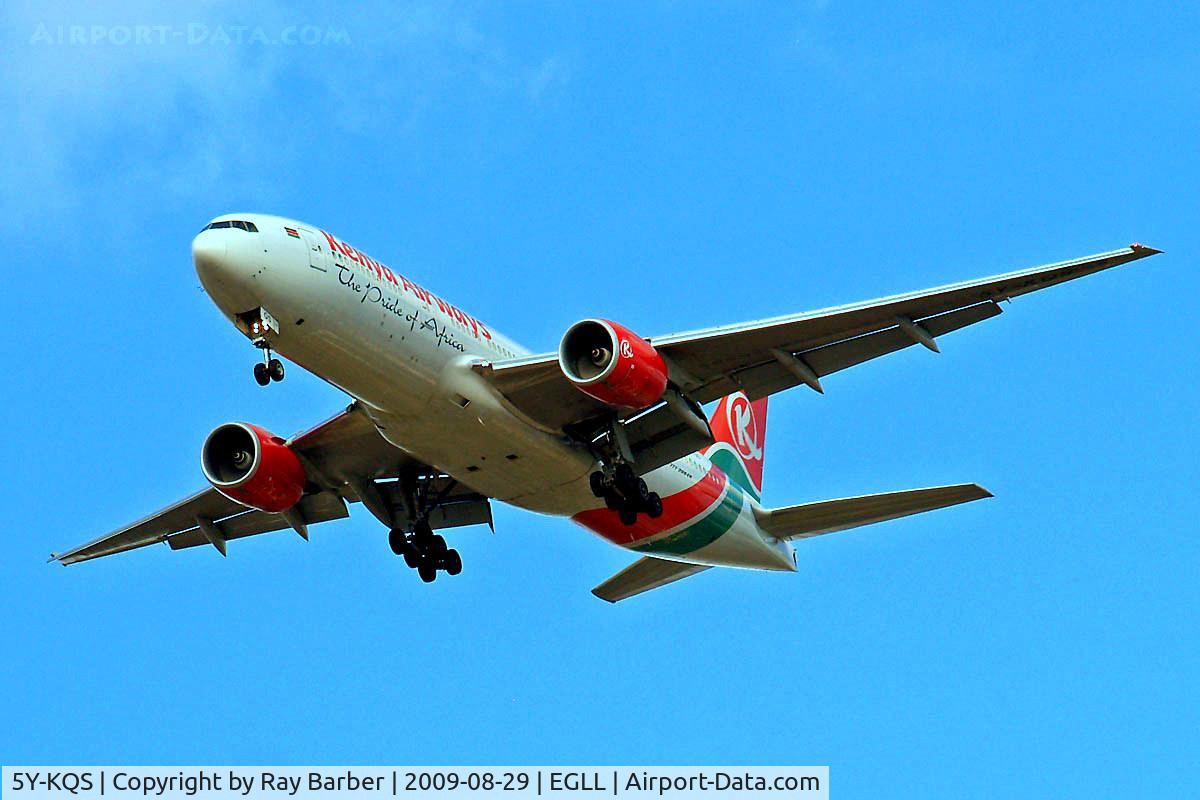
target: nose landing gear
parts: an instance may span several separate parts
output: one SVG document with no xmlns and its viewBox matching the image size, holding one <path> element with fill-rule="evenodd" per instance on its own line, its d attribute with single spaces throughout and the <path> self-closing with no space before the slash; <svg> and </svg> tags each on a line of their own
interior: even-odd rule
<svg viewBox="0 0 1200 800">
<path fill-rule="evenodd" d="M 272 356 L 269 345 L 264 340 L 262 344 L 254 343 L 264 351 L 264 360 L 256 364 L 253 369 L 254 378 L 258 385 L 264 386 L 273 381 L 278 382 L 283 380 L 285 373 L 284 365 L 279 359 Z"/>
<path fill-rule="evenodd" d="M 255 380 L 261 387 L 273 381 L 282 381 L 285 372 L 283 363 L 272 355 L 270 336 L 280 332 L 279 322 L 264 308 L 260 307 L 236 316 L 235 321 L 240 330 L 250 337 L 253 345 L 263 351 L 263 362 L 255 365 L 253 371 Z"/>
</svg>

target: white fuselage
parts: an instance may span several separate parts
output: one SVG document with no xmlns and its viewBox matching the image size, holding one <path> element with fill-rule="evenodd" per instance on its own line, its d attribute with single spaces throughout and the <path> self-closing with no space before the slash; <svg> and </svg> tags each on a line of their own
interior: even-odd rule
<svg viewBox="0 0 1200 800">
<path fill-rule="evenodd" d="M 203 230 L 192 243 L 197 272 L 211 299 L 236 326 L 239 316 L 263 307 L 278 323 L 279 332 L 269 335 L 271 348 L 360 401 L 382 434 L 390 443 L 480 493 L 539 513 L 568 516 L 600 506 L 587 484 L 596 461 L 587 449 L 526 419 L 469 366 L 473 363 L 518 357 L 529 352 L 491 327 L 319 229 L 293 220 L 258 214 L 230 214 L 217 218 L 253 221 L 257 233 L 234 227 Z M 791 569 L 790 549 L 764 540 L 749 511 L 745 519 L 705 552 L 687 560 L 775 569 Z M 645 478 L 663 497 L 687 490 L 692 476 L 708 462 L 698 454 L 680 462 L 686 469 L 663 467 Z"/>
</svg>

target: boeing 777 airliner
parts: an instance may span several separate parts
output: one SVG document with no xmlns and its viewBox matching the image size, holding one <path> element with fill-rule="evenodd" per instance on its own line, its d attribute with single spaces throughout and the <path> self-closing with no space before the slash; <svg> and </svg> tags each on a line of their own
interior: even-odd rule
<svg viewBox="0 0 1200 800">
<path fill-rule="evenodd" d="M 192 241 L 193 262 L 203 286 L 220 311 L 264 354 L 253 375 L 264 386 L 284 378 L 283 356 L 343 390 L 353 399 L 345 411 L 288 441 L 250 422 L 233 422 L 216 427 L 202 444 L 200 462 L 209 487 L 107 536 L 51 557 L 67 565 L 163 541 L 175 550 L 209 544 L 224 555 L 232 539 L 290 528 L 306 539 L 310 525 L 348 516 L 347 503 L 360 502 L 389 530 L 389 546 L 427 582 L 463 569 L 459 555 L 436 530 L 492 522 L 490 500 L 572 520 L 642 557 L 592 591 L 612 603 L 716 566 L 796 571 L 793 541 L 991 496 L 973 482 L 781 507 L 764 506 L 761 496 L 768 396 L 800 384 L 821 393 L 826 375 L 915 344 L 938 352 L 938 337 L 1001 313 L 999 302 L 1160 252 L 1142 245 L 943 287 L 812 312 L 646 338 L 609 319 L 585 319 L 567 328 L 556 352 L 532 354 L 490 326 L 329 232 L 297 221 L 263 214 L 230 214 L 211 221 Z M 711 417 L 701 407 L 717 400 Z"/>
</svg>

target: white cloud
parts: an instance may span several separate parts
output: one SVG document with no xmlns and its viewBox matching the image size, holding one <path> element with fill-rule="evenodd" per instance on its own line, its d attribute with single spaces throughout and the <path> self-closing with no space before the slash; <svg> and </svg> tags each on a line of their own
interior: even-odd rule
<svg viewBox="0 0 1200 800">
<path fill-rule="evenodd" d="M 359 6 L 348 12 L 298 11 L 267 3 L 200 2 L 166 9 L 159 4 L 135 1 L 116 5 L 6 3 L 0 11 L 0 27 L 11 37 L 0 53 L 0 67 L 7 78 L 0 86 L 0 105 L 13 110 L 4 121 L 3 143 L 8 156 L 7 180 L 0 187 L 0 212 L 8 219 L 33 221 L 39 217 L 103 212 L 103 205 L 128 207 L 130 199 L 184 198 L 219 187 L 231 196 L 255 195 L 270 206 L 274 185 L 260 178 L 297 161 L 318 133 L 305 127 L 306 119 L 354 132 L 417 129 L 423 110 L 440 94 L 467 81 L 481 91 L 534 100 L 567 81 L 568 69 L 558 56 L 514 57 L 498 39 L 480 30 L 469 12 L 445 4 Z M 290 44 L 304 31 L 315 42 Z"/>
</svg>

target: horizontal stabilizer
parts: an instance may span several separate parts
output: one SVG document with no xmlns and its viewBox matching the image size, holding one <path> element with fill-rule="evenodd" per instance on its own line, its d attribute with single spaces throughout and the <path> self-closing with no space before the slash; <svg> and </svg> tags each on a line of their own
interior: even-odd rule
<svg viewBox="0 0 1200 800">
<path fill-rule="evenodd" d="M 763 530 L 779 539 L 790 540 L 806 538 L 947 507 L 992 496 L 987 490 L 976 484 L 961 484 L 948 486 L 894 492 L 825 501 L 760 511 L 758 521 Z"/>
<path fill-rule="evenodd" d="M 593 589 L 593 594 L 602 599 L 612 603 L 665 585 L 710 568 L 704 565 L 683 563 L 652 557 L 644 557 Z"/>
</svg>

